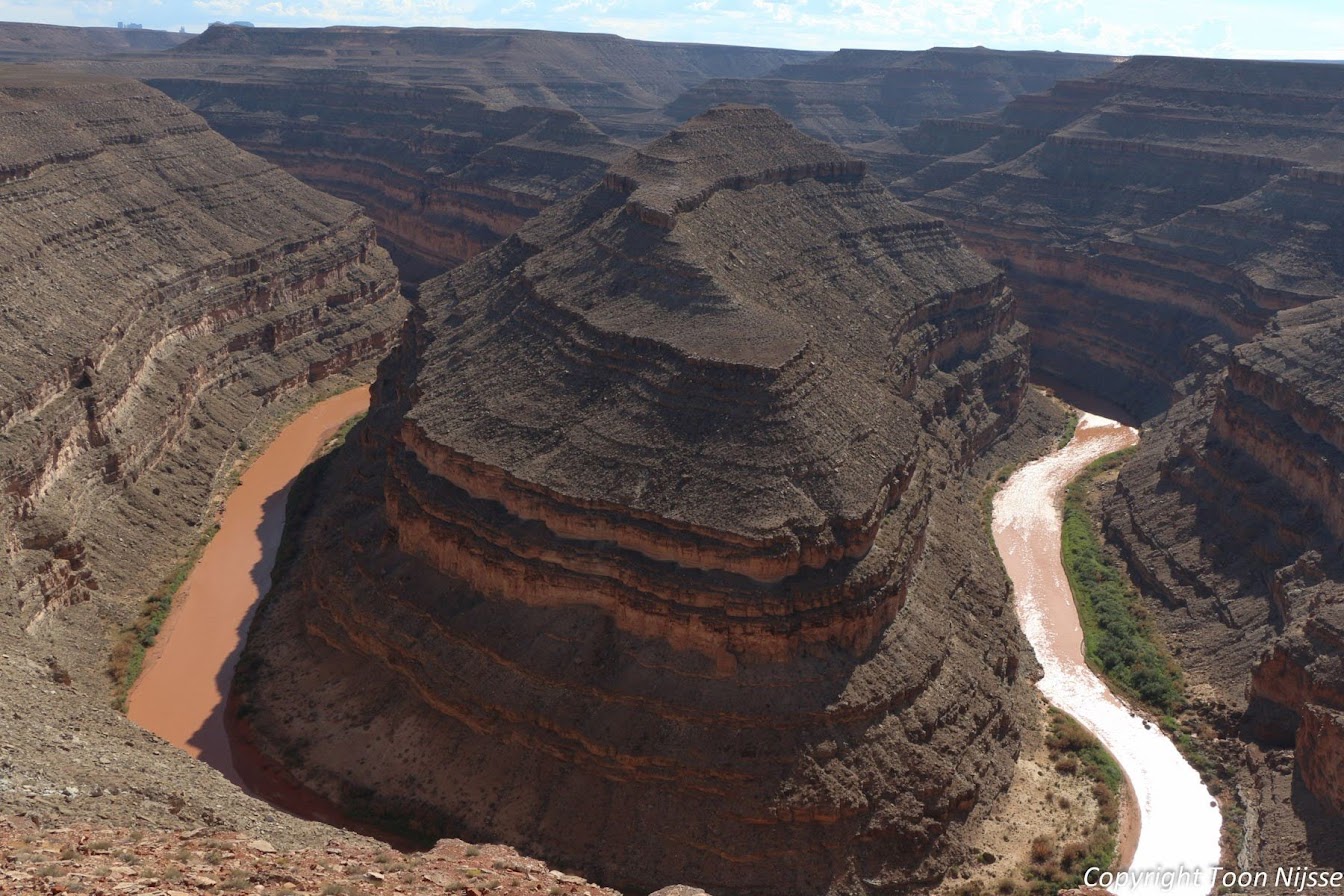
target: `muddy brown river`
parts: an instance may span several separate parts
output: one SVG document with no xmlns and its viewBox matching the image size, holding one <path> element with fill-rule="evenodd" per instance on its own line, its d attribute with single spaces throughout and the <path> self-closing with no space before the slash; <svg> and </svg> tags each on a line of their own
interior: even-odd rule
<svg viewBox="0 0 1344 896">
<path fill-rule="evenodd" d="M 1197 773 L 1160 729 L 1135 713 L 1094 674 L 1084 659 L 1082 631 L 1060 556 L 1063 494 L 1067 485 L 1095 459 L 1138 442 L 1138 431 L 1105 417 L 1083 413 L 1073 440 L 1065 447 L 1018 470 L 994 498 L 992 530 L 995 542 L 1014 586 L 1016 614 L 1045 674 L 1037 686 L 1049 701 L 1088 728 L 1116 758 L 1128 778 L 1136 801 L 1140 826 L 1133 856 L 1125 875 L 1112 881 L 1095 876 L 1087 883 L 1098 883 L 1121 895 L 1166 893 L 1205 896 L 1213 889 L 1212 868 L 1220 863 L 1221 813 Z"/>
<path fill-rule="evenodd" d="M 327 399 L 290 423 L 248 469 L 224 506 L 219 529 L 175 599 L 173 609 L 128 700 L 131 719 L 213 766 L 235 782 L 290 812 L 352 827 L 335 809 L 284 780 L 283 770 L 266 770 L 244 743 L 236 760 L 225 719 L 229 688 L 252 615 L 270 584 L 270 572 L 283 528 L 286 496 L 294 478 L 345 420 L 369 407 L 369 391 L 364 387 Z M 1084 413 L 1070 445 L 1018 470 L 994 500 L 993 535 L 1015 589 L 1018 618 L 1045 672 L 1039 688 L 1050 701 L 1089 728 L 1119 760 L 1137 798 L 1140 830 L 1130 870 L 1141 872 L 1187 869 L 1204 873 L 1219 860 L 1220 813 L 1197 775 L 1162 732 L 1136 715 L 1095 676 L 1085 663 L 1076 610 L 1060 561 L 1060 508 L 1064 487 L 1094 459 L 1138 441 L 1136 431 L 1106 418 Z M 1115 881 L 1109 889 L 1120 894 L 1164 892 L 1204 896 L 1212 886 L 1197 881 L 1155 887 L 1152 882 Z"/>
<path fill-rule="evenodd" d="M 244 473 L 237 488 L 227 497 L 218 531 L 175 598 L 171 612 L 128 699 L 129 716 L 135 722 L 211 765 L 240 786 L 244 782 L 235 764 L 225 723 L 225 706 L 232 677 L 257 603 L 270 587 L 270 572 L 283 529 L 285 501 L 292 481 L 325 442 L 351 417 L 369 408 L 369 389 L 362 386 L 320 402 L 289 424 Z"/>
</svg>

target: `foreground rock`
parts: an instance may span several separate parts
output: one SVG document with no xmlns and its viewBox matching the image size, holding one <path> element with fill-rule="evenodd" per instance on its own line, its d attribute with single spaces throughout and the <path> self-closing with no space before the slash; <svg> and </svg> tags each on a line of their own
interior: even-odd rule
<svg viewBox="0 0 1344 896">
<path fill-rule="evenodd" d="M 502 846 L 471 846 L 460 841 L 443 841 L 424 854 L 402 855 L 378 846 L 333 840 L 315 847 L 282 851 L 267 841 L 225 829 L 201 828 L 179 833 L 141 831 L 79 824 L 48 831 L 22 821 L 0 819 L 0 891 L 28 893 L 79 892 L 184 896 L 234 891 L 352 896 L 392 892 L 412 894 L 489 893 L 505 896 L 544 894 L 555 896 L 619 896 L 614 891 L 598 887 L 577 876 L 557 871 Z"/>
<path fill-rule="evenodd" d="M 577 867 L 610 885 L 647 890 L 680 878 L 715 893 L 872 891 L 935 880 L 958 854 L 961 836 L 1009 781 L 1030 696 L 1001 569 L 990 553 L 969 468 L 1012 422 L 1024 394 L 1024 337 L 999 274 L 960 247 L 943 224 L 897 204 L 848 156 L 799 134 L 767 110 L 727 106 L 710 112 L 615 165 L 603 183 L 542 215 L 498 248 L 425 288 L 423 308 L 375 389 L 375 409 L 331 470 L 295 561 L 253 630 L 241 675 L 247 716 L 268 753 L 290 757 L 300 778 L 353 808 L 431 831 L 474 832 Z"/>
<path fill-rule="evenodd" d="M 210 502 L 254 442 L 312 397 L 362 374 L 391 346 L 406 311 L 390 261 L 374 242 L 373 226 L 352 205 L 318 193 L 213 133 L 200 118 L 151 88 L 127 79 L 102 79 L 24 66 L 0 68 L 0 282 L 0 476 L 0 531 L 8 548 L 0 568 L 0 758 L 0 812 L 52 820 L 69 815 L 183 825 L 209 817 L 281 828 L 262 805 L 246 799 L 216 774 L 140 731 L 111 710 L 106 658 L 110 641 L 195 541 L 210 516 Z"/>
</svg>

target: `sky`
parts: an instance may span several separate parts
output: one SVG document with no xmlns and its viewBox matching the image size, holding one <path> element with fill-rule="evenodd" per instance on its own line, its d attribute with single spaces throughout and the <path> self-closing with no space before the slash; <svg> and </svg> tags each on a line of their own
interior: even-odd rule
<svg viewBox="0 0 1344 896">
<path fill-rule="evenodd" d="M 1339 0 L 59 0 L 0 0 L 0 20 L 76 25 L 116 25 L 117 21 L 137 22 L 149 27 L 200 32 L 212 21 L 248 20 L 260 26 L 320 26 L 341 25 L 506 27 L 609 32 L 640 39 L 690 41 L 827 50 L 848 47 L 900 49 L 981 45 L 1004 49 L 1045 49 L 1128 55 L 1142 53 L 1257 58 L 1344 60 L 1344 3 Z"/>
</svg>

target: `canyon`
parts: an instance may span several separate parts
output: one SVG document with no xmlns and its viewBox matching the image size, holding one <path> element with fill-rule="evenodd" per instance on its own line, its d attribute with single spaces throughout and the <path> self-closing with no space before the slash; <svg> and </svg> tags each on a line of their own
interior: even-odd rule
<svg viewBox="0 0 1344 896">
<path fill-rule="evenodd" d="M 995 111 L 1017 95 L 1046 88 L 1061 78 L 1085 77 L 1112 68 L 1114 57 L 949 49 L 920 52 L 827 53 L 627 40 L 613 35 L 474 29 L 254 29 L 217 25 L 171 52 L 96 58 L 70 50 L 60 54 L 67 65 L 140 78 L 200 113 L 219 133 L 320 189 L 360 204 L 374 221 L 405 282 L 419 283 L 491 247 L 545 207 L 583 190 L 623 153 L 719 102 L 740 100 L 770 105 L 811 134 L 846 144 L 889 138 L 896 129 L 932 115 Z"/>
<path fill-rule="evenodd" d="M 1145 440 L 1106 507 L 1106 528 L 1148 596 L 1148 608 L 1173 645 L 1195 695 L 1223 735 L 1246 737 L 1244 794 L 1260 833 L 1246 846 L 1254 862 L 1339 861 L 1343 851 L 1328 819 L 1341 807 L 1336 766 L 1340 740 L 1337 622 L 1340 535 L 1338 314 L 1344 271 L 1334 247 L 1341 223 L 1338 158 L 1344 134 L 1332 112 L 1344 98 L 1344 70 L 1299 64 L 1138 57 L 1095 79 L 1060 84 L 1046 93 L 1017 99 L 972 135 L 955 121 L 929 121 L 903 136 L 905 151 L 874 167 L 893 175 L 893 192 L 948 220 L 970 245 L 1005 269 L 1033 333 L 1033 369 L 1087 387 L 1147 419 Z M 957 134 L 962 141 L 942 159 L 924 165 L 911 150 Z M 1295 766 L 1265 752 L 1295 746 Z"/>
<path fill-rule="evenodd" d="M 0 326 L 5 353 L 0 380 L 0 526 L 6 550 L 0 569 L 0 643 L 5 677 L 1 810 L 53 822 L 67 813 L 133 818 L 171 827 L 214 819 L 263 831 L 284 827 L 260 804 L 247 800 L 206 767 L 172 760 L 157 742 L 113 710 L 107 656 L 149 596 L 208 529 L 216 499 L 251 449 L 306 402 L 369 374 L 394 341 L 409 308 L 398 292 L 396 270 L 375 241 L 373 224 L 352 205 L 319 193 L 212 132 L 201 118 L 140 82 L 26 66 L 0 68 Z M 291 836 L 312 840 L 314 829 L 296 827 Z"/>
<path fill-rule="evenodd" d="M 976 499 L 989 444 L 1003 441 L 1026 398 L 1025 337 L 1000 274 L 961 247 L 944 224 L 899 204 L 853 159 L 758 107 L 718 106 L 614 164 L 600 183 L 541 214 L 496 248 L 423 287 L 413 321 L 375 383 L 373 409 L 329 470 L 301 533 L 302 547 L 258 614 L 237 678 L 242 709 L 264 753 L 285 757 L 305 785 L 368 816 L 394 817 L 432 835 L 449 829 L 499 839 L 618 887 L 646 891 L 680 877 L 716 893 L 883 891 L 934 883 L 961 854 L 961 837 L 1009 782 L 1027 709 L 1031 660 L 1012 625 L 1007 584 L 986 540 Z M 1050 432 L 1007 439 L 1016 452 Z M 1050 417 L 1034 398 L 1024 416 Z"/>
<path fill-rule="evenodd" d="M 1196 702 L 1233 751 L 1251 827 L 1242 855 L 1251 865 L 1300 862 L 1341 863 L 1344 846 L 1332 831 L 1341 806 L 1339 630 L 1341 513 L 1339 317 L 1344 271 L 1336 244 L 1344 222 L 1339 161 L 1344 139 L 1336 111 L 1344 100 L 1344 69 L 1297 63 L 1136 57 L 1089 78 L 1064 78 L 1046 91 L 1018 96 L 997 112 L 963 117 L 934 116 L 890 134 L 871 127 L 872 114 L 855 106 L 837 124 L 796 102 L 810 87 L 806 63 L 738 87 L 736 99 L 773 104 L 806 127 L 828 130 L 904 201 L 948 221 L 969 246 L 1004 270 L 1032 336 L 1032 375 L 1077 386 L 1122 405 L 1145 422 L 1145 439 L 1105 507 L 1105 529 L 1145 593 L 1145 608 L 1175 649 Z"/>
<path fill-rule="evenodd" d="M 172 52 L 100 61 L 95 69 L 137 76 L 198 112 L 222 135 L 320 189 L 359 204 L 373 220 L 404 281 L 415 284 L 491 247 L 545 207 L 587 188 L 626 148 L 621 141 L 640 142 L 666 129 L 661 120 L 643 121 L 688 88 L 710 77 L 752 75 L 822 54 L 797 51 L 635 41 L 611 35 L 475 29 L 256 29 L 217 25 Z"/>
<path fill-rule="evenodd" d="M 1103 505 L 1103 528 L 1143 592 L 1142 605 L 1185 669 L 1189 694 L 1232 770 L 1248 864 L 1344 865 L 1337 825 L 1344 801 L 1342 493 L 1340 171 L 1344 69 L 1304 64 L 947 49 L 816 53 L 638 42 L 612 36 L 455 29 L 211 29 L 202 37 L 0 24 L 0 58 L 43 61 L 0 76 L 4 363 L 0 365 L 5 545 L 0 642 L 14 685 L 0 710 L 35 720 L 7 732 L 0 806 L 53 818 L 101 812 L 166 828 L 220 823 L 311 846 L 331 831 L 281 819 L 106 710 L 105 645 L 207 528 L 240 464 L 301 406 L 370 378 L 384 355 L 372 414 L 328 468 L 296 562 L 279 572 L 241 680 L 264 748 L 300 762 L 309 785 L 366 814 L 508 843 L 622 886 L 667 884 L 670 863 L 723 893 L 923 888 L 967 858 L 972 831 L 1011 777 L 1035 666 L 1009 614 L 1007 587 L 979 520 L 979 482 L 1042 446 L 1059 415 L 1023 389 L 1027 373 L 1079 385 L 1144 419 L 1144 440 Z M 110 762 L 85 767 L 65 736 L 78 729 Z M 704 111 L 722 100 L 770 107 L 798 128 L 739 106 Z M 576 824 L 575 805 L 607 807 Z M 881 315 L 862 303 L 894 295 Z"/>
</svg>

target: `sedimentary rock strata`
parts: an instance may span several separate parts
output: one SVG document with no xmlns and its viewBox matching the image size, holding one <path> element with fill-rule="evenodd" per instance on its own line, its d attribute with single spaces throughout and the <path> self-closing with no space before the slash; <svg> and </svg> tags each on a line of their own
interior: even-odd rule
<svg viewBox="0 0 1344 896">
<path fill-rule="evenodd" d="M 499 30 L 358 28 L 278 29 L 216 26 L 170 53 L 87 63 L 97 69 L 139 77 L 200 113 L 219 132 L 319 189 L 360 204 L 375 222 L 404 279 L 415 283 L 448 269 L 497 243 L 542 209 L 589 186 L 625 149 L 616 140 L 640 142 L 665 130 L 660 109 L 686 89 L 714 76 L 754 76 L 779 65 L 822 55 L 796 51 L 632 41 L 612 35 Z"/>
<path fill-rule="evenodd" d="M 11 62 L 44 61 L 60 58 L 87 58 L 122 53 L 163 51 L 189 40 L 190 35 L 150 29 L 125 29 L 106 27 L 74 27 L 18 22 L 0 22 L 0 61 Z"/>
<path fill-rule="evenodd" d="M 378 226 L 380 236 L 407 281 L 417 282 L 444 271 L 494 245 L 543 208 L 590 185 L 624 150 L 571 110 L 523 106 L 501 109 L 458 88 L 429 84 L 386 83 L 361 72 L 292 70 L 270 60 L 247 73 L 151 78 L 147 81 L 195 110 L 228 139 L 278 165 L 313 186 L 361 205 Z"/>
<path fill-rule="evenodd" d="M 1068 53 L 998 51 L 980 48 L 936 48 L 919 51 L 843 50 L 817 59 L 786 64 L 755 78 L 713 78 L 689 90 L 666 108 L 673 121 L 681 121 L 719 102 L 741 102 L 767 105 L 810 134 L 847 146 L 866 156 L 864 144 L 877 143 L 893 138 L 899 129 L 913 126 L 930 117 L 946 118 L 998 111 L 1019 95 L 1046 91 L 1059 81 L 1086 78 L 1109 70 L 1120 60 L 1113 57 Z"/>
<path fill-rule="evenodd" d="M 967 470 L 1009 426 L 1023 399 L 1026 351 L 1001 275 L 962 248 L 944 224 L 896 203 L 856 160 L 794 131 L 769 110 L 723 106 L 616 163 L 601 183 L 540 215 L 500 246 L 427 286 L 402 347 L 383 367 L 371 416 L 328 472 L 297 558 L 254 627 L 241 673 L 245 710 L 264 750 L 288 756 L 308 783 L 354 807 L 430 830 L 494 836 L 613 884 L 648 890 L 681 879 L 715 892 L 764 893 L 883 890 L 938 878 L 964 830 L 1007 783 L 1028 694 L 1002 573 L 988 550 Z"/>
<path fill-rule="evenodd" d="M 1142 417 L 1163 409 L 1172 397 L 1171 386 L 1194 368 L 1190 347 L 1211 334 L 1236 344 L 1254 336 L 1277 311 L 1336 294 L 1344 276 L 1330 236 L 1341 214 L 1340 150 L 1344 149 L 1344 131 L 1331 111 L 1344 95 L 1344 73 L 1303 64 L 1138 57 L 1091 81 L 1064 81 L 1045 94 L 1020 97 L 992 119 L 931 121 L 902 134 L 872 163 L 899 195 L 952 222 L 971 246 L 1003 266 L 1023 298 L 1023 317 L 1037 333 L 1033 365 L 1126 404 Z"/>
<path fill-rule="evenodd" d="M 949 221 L 970 246 L 1003 268 L 1033 331 L 1033 368 L 1119 402 L 1149 422 L 1141 451 L 1128 467 L 1106 512 L 1109 532 L 1157 603 L 1151 608 L 1187 670 L 1192 694 L 1230 737 L 1239 730 L 1271 751 L 1249 753 L 1241 789 L 1260 826 L 1246 847 L 1263 862 L 1338 861 L 1344 854 L 1321 819 L 1338 807 L 1339 691 L 1334 655 L 1340 509 L 1337 342 L 1344 268 L 1337 245 L 1344 212 L 1340 163 L 1344 139 L 1336 111 L 1344 97 L 1344 73 L 1311 65 L 1139 57 L 1089 80 L 1063 80 L 1045 93 L 1021 95 L 995 115 L 931 119 L 884 137 L 869 107 L 839 102 L 813 109 L 797 89 L 765 79 L 785 114 L 842 137 L 899 196 Z M 1301 776 L 1293 779 L 1291 758 L 1275 759 L 1274 748 L 1296 746 Z"/>
<path fill-rule="evenodd" d="M 199 521 L 217 480 L 246 448 L 243 440 L 269 419 L 268 405 L 381 356 L 391 346 L 405 311 L 391 263 L 375 243 L 372 224 L 350 204 L 324 196 L 214 134 L 199 117 L 144 84 L 25 67 L 0 69 L 0 342 L 6 349 L 0 368 L 0 459 L 4 488 L 0 518 L 8 553 L 0 571 L 0 599 L 9 614 L 30 625 L 50 609 L 104 595 L 113 617 L 147 594 Z"/>
<path fill-rule="evenodd" d="M 1149 586 L 1181 613 L 1167 622 L 1189 668 L 1216 685 L 1215 697 L 1244 712 L 1245 736 L 1270 746 L 1294 747 L 1304 786 L 1327 807 L 1338 813 L 1344 805 L 1338 769 L 1344 690 L 1341 615 L 1344 611 L 1344 575 L 1339 548 L 1344 532 L 1341 472 L 1344 468 L 1344 370 L 1337 350 L 1344 336 L 1344 302 L 1334 298 L 1276 315 L 1266 333 L 1230 351 L 1226 366 L 1205 375 L 1203 385 L 1154 425 L 1155 439 L 1123 473 L 1109 521 Z"/>
</svg>

